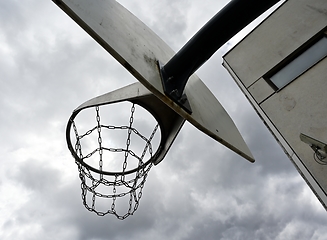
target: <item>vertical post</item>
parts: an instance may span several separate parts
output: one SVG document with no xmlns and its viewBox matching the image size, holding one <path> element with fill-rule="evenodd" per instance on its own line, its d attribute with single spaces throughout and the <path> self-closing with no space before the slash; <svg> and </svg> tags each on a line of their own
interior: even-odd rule
<svg viewBox="0 0 327 240">
<path fill-rule="evenodd" d="M 232 0 L 207 23 L 164 65 L 160 67 L 161 75 L 165 94 L 186 110 L 187 112 L 191 113 L 191 109 L 187 104 L 187 99 L 183 92 L 189 77 L 204 63 L 224 44 L 246 26 L 280 0 Z"/>
</svg>

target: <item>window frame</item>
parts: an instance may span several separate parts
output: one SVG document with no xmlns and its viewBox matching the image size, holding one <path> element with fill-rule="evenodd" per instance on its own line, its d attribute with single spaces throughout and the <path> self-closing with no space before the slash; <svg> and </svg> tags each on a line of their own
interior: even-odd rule
<svg viewBox="0 0 327 240">
<path fill-rule="evenodd" d="M 300 57 L 304 53 L 312 47 L 322 39 L 326 38 L 327 41 L 327 32 L 325 28 L 324 30 L 316 35 L 292 53 L 266 74 L 263 77 L 272 88 L 277 92 L 281 90 L 287 86 L 313 67 L 321 61 L 327 57 L 327 53 L 322 57 L 319 59 L 317 59 L 311 63 L 308 67 L 302 70 L 301 70 L 293 77 L 288 81 L 283 84 L 279 87 L 277 86 L 271 78 L 276 74 L 282 70 L 287 66 Z"/>
</svg>

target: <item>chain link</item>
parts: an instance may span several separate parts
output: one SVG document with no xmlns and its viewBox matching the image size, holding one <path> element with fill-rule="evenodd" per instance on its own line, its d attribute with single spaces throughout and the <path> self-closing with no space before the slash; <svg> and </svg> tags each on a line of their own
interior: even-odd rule
<svg viewBox="0 0 327 240">
<path fill-rule="evenodd" d="M 97 125 L 83 134 L 79 135 L 77 128 L 74 121 L 72 124 L 76 139 L 75 146 L 76 153 L 79 159 L 75 161 L 78 166 L 80 181 L 81 179 L 81 192 L 83 204 L 88 211 L 95 212 L 98 216 L 103 216 L 107 214 L 114 214 L 118 219 L 122 220 L 133 214 L 138 208 L 145 182 L 153 163 L 145 163 L 143 160 L 147 152 L 149 152 L 151 159 L 153 155 L 151 140 L 152 141 L 158 129 L 159 125 L 156 125 L 149 138 L 148 139 L 132 126 L 134 122 L 135 105 L 132 104 L 128 126 L 101 125 L 100 110 L 99 106 L 95 106 L 96 114 L 96 123 Z M 115 152 L 124 152 L 124 158 L 121 172 L 111 176 L 104 175 L 103 168 L 103 155 L 104 151 Z M 102 133 L 103 129 L 114 130 L 127 130 L 126 148 L 107 148 L 103 146 Z M 98 147 L 94 150 L 84 156 L 82 152 L 82 147 L 81 140 L 89 135 L 96 130 L 97 132 L 97 141 Z M 146 143 L 141 156 L 137 156 L 130 148 L 132 132 Z M 99 156 L 99 168 L 100 174 L 94 172 L 86 166 L 81 164 L 98 152 Z M 127 214 L 121 215 L 116 212 L 116 202 L 118 198 L 129 197 Z M 126 181 L 126 176 L 131 174 L 130 170 L 127 175 L 126 171 L 128 164 L 128 159 L 130 155 L 138 160 L 138 165 L 136 170 L 132 172 L 134 177 Z M 111 199 L 110 209 L 106 211 L 98 210 L 96 204 L 98 198 Z M 112 188 L 112 193 L 105 194 L 103 191 L 103 187 L 108 188 Z M 127 190 L 123 192 L 118 192 L 117 186 L 120 191 L 123 186 Z M 87 198 L 88 194 L 91 196 L 90 203 Z M 98 188 L 99 186 L 102 192 L 99 192 Z"/>
</svg>

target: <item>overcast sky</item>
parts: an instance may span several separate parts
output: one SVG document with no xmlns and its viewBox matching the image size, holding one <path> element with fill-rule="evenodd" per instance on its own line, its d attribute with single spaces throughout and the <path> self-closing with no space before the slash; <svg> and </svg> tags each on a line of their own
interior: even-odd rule
<svg viewBox="0 0 327 240">
<path fill-rule="evenodd" d="M 50 0 L 0 1 L 0 137 L 1 152 L 0 183 L 0 240 L 41 239 L 145 239 L 322 239 L 327 239 L 327 213 L 261 121 L 222 65 L 222 56 L 239 40 L 240 35 L 222 47 L 197 73 L 216 96 L 231 116 L 248 144 L 256 160 L 253 165 L 200 132 L 187 122 L 163 162 L 152 168 L 144 188 L 139 208 L 134 215 L 121 222 L 112 215 L 100 217 L 86 210 L 82 204 L 80 186 L 77 167 L 66 146 L 65 127 L 72 110 L 88 99 L 134 82 L 134 78 Z M 119 0 L 124 5 L 149 26 L 176 51 L 204 24 L 229 1 L 225 0 L 195 0 L 153 1 Z"/>
</svg>

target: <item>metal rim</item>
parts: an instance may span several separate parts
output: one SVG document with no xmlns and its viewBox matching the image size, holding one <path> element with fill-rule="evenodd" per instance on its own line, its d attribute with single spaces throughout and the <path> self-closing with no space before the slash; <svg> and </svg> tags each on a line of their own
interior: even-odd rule
<svg viewBox="0 0 327 240">
<path fill-rule="evenodd" d="M 70 151 L 75 160 L 80 164 L 89 170 L 96 173 L 106 175 L 127 175 L 138 171 L 142 169 L 145 169 L 149 164 L 155 160 L 158 155 L 159 155 L 163 148 L 162 148 L 164 140 L 163 137 L 163 130 L 159 119 L 147 108 L 138 103 L 133 102 L 135 101 L 129 101 L 141 107 L 146 110 L 152 115 L 159 125 L 160 129 L 160 133 L 161 137 L 159 145 L 156 151 L 152 156 L 151 158 L 150 158 L 140 166 L 133 169 L 122 172 L 118 172 L 102 171 L 89 165 L 85 162 L 78 156 L 72 143 L 70 138 L 72 123 L 73 125 L 74 120 L 78 114 L 78 113 L 87 108 L 95 107 L 97 106 L 90 106 L 73 112 L 71 116 L 68 121 L 66 128 L 66 140 L 68 148 Z M 96 105 L 98 106 L 102 106 L 107 104 L 99 104 L 101 105 Z"/>
</svg>

